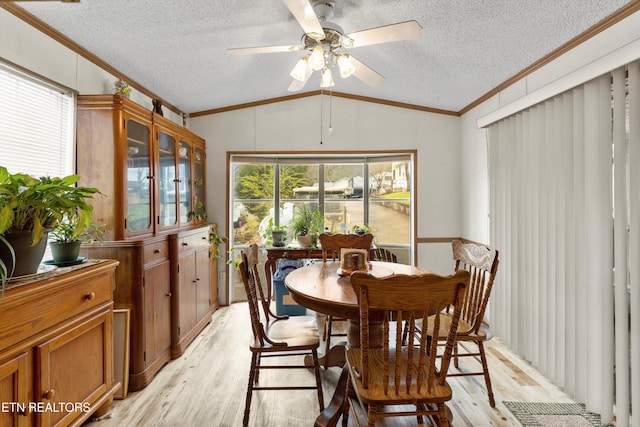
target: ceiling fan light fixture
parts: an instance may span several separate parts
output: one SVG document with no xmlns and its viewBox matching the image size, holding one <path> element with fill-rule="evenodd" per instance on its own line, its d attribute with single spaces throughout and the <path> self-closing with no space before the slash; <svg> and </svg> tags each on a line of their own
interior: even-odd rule
<svg viewBox="0 0 640 427">
<path fill-rule="evenodd" d="M 320 45 L 316 45 L 313 49 L 308 61 L 309 66 L 315 71 L 321 70 L 325 65 L 325 61 L 324 54 L 325 56 L 324 48 Z"/>
<path fill-rule="evenodd" d="M 340 73 L 342 78 L 347 78 L 354 74 L 355 70 L 355 66 L 350 60 L 348 54 L 339 54 L 336 61 L 339 67 Z"/>
<path fill-rule="evenodd" d="M 333 87 L 335 84 L 332 75 L 331 70 L 326 67 L 322 69 L 320 87 L 324 88 Z"/>
<path fill-rule="evenodd" d="M 305 81 L 307 77 L 307 73 L 311 71 L 308 64 L 307 55 L 298 60 L 295 66 L 291 72 L 290 71 L 290 76 L 296 80 L 301 81 Z"/>
<path fill-rule="evenodd" d="M 342 35 L 340 39 L 340 41 L 343 47 L 348 48 L 354 47 L 353 46 L 355 42 L 354 39 L 346 35 Z"/>
</svg>

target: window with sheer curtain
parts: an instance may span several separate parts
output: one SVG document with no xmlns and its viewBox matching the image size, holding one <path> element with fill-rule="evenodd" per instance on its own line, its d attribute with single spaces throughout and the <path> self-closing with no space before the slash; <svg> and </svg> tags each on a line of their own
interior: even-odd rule
<svg viewBox="0 0 640 427">
<path fill-rule="evenodd" d="M 631 407 L 640 408 L 640 236 L 640 65 L 635 63 L 588 82 L 553 98 L 490 125 L 488 129 L 490 182 L 490 237 L 492 246 L 501 251 L 502 258 L 489 313 L 496 335 L 577 400 L 586 404 L 587 410 L 601 414 L 603 423 L 611 422 L 615 413 L 617 426 L 629 426 Z"/>
</svg>

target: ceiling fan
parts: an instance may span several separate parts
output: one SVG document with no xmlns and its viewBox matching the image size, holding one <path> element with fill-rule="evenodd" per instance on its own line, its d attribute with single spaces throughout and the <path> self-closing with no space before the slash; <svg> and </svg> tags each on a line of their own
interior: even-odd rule
<svg viewBox="0 0 640 427">
<path fill-rule="evenodd" d="M 242 55 L 281 52 L 307 52 L 296 64 L 290 74 L 293 79 L 288 91 L 301 91 L 315 70 L 321 72 L 320 87 L 325 88 L 334 86 L 332 71 L 336 65 L 342 78 L 346 78 L 353 75 L 371 87 L 378 87 L 384 82 L 384 77 L 363 63 L 344 51 L 353 48 L 398 41 L 415 39 L 421 34 L 422 28 L 418 22 L 414 20 L 372 28 L 348 34 L 345 34 L 341 27 L 329 20 L 333 15 L 336 0 L 283 0 L 283 1 L 304 31 L 300 45 L 268 46 L 227 49 L 227 53 L 233 55 Z"/>
</svg>

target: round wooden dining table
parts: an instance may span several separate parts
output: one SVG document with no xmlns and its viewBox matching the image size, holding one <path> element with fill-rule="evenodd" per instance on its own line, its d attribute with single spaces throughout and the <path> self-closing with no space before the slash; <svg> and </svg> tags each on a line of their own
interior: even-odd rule
<svg viewBox="0 0 640 427">
<path fill-rule="evenodd" d="M 289 273 L 285 278 L 285 285 L 294 301 L 299 304 L 318 313 L 347 319 L 347 341 L 332 346 L 328 353 L 320 357 L 321 364 L 326 367 L 335 366 L 343 366 L 345 362 L 344 350 L 346 346 L 356 347 L 360 346 L 359 337 L 359 310 L 357 298 L 348 276 L 341 274 L 340 262 L 315 260 L 308 265 L 297 269 Z M 370 261 L 368 273 L 378 277 L 385 277 L 397 274 L 417 275 L 429 272 L 418 267 L 403 264 L 374 261 Z M 374 343 L 377 338 L 382 339 L 381 325 L 371 321 L 370 338 Z M 381 333 L 377 333 L 379 327 Z"/>
</svg>

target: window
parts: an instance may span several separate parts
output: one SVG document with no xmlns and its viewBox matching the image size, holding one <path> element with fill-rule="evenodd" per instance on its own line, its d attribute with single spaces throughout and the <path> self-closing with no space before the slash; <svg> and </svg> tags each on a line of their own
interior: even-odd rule
<svg viewBox="0 0 640 427">
<path fill-rule="evenodd" d="M 69 90 L 49 84 L 8 65 L 0 62 L 0 147 L 2 154 L 0 165 L 5 166 L 10 173 L 26 173 L 37 177 L 48 176 L 62 177 L 72 174 L 74 170 L 73 142 L 74 138 L 74 95 Z M 51 258 L 48 245 L 43 259 Z"/>
<path fill-rule="evenodd" d="M 324 228 L 327 232 L 350 233 L 356 227 L 370 226 L 375 237 L 376 245 L 388 248 L 396 254 L 401 262 L 411 263 L 413 256 L 412 222 L 413 214 L 413 157 L 411 153 L 394 154 L 370 153 L 365 156 L 344 154 L 313 157 L 295 156 L 253 156 L 233 155 L 230 163 L 231 189 L 230 215 L 233 220 L 230 247 L 239 250 L 253 243 L 264 245 L 266 241 L 265 233 L 270 223 L 287 226 L 291 220 L 295 210 L 303 205 L 320 210 L 325 218 Z M 238 277 L 234 282 L 232 300 L 241 300 L 244 294 Z M 287 244 L 296 243 L 290 233 L 287 238 Z"/>
<path fill-rule="evenodd" d="M 0 144 L 3 154 L 0 163 L 12 173 L 24 172 L 36 176 L 65 176 L 73 173 L 73 111 L 73 94 L 66 90 L 37 79 L 0 62 Z"/>
</svg>

